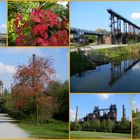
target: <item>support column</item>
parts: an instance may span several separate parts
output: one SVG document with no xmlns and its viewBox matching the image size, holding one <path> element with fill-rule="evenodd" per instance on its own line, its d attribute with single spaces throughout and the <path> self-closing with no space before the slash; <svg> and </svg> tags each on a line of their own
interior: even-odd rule
<svg viewBox="0 0 140 140">
<path fill-rule="evenodd" d="M 75 122 L 75 130 L 77 128 L 78 118 L 78 107 L 77 105 L 76 109 Z"/>
</svg>

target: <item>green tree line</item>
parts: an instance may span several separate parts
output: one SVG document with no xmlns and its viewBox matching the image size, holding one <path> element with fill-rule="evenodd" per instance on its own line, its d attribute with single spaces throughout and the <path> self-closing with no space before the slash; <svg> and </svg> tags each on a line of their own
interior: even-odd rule
<svg viewBox="0 0 140 140">
<path fill-rule="evenodd" d="M 71 122 L 70 125 L 70 129 L 74 131 L 86 131 L 101 132 L 106 132 L 121 133 L 131 133 L 131 125 L 130 121 L 126 120 L 123 120 L 116 122 L 109 119 L 105 120 L 105 119 L 102 121 L 98 120 L 92 121 L 87 121 L 79 123 L 79 122 L 75 124 L 75 122 Z"/>
</svg>

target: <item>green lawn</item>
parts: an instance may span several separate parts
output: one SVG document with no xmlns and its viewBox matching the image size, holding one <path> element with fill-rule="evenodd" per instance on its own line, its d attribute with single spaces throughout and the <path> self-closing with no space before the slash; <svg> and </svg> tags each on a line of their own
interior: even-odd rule
<svg viewBox="0 0 140 140">
<path fill-rule="evenodd" d="M 70 137 L 73 138 L 86 138 L 101 139 L 109 139 L 107 138 L 111 139 L 115 139 L 114 138 L 118 139 L 125 138 L 130 138 L 131 137 L 130 134 L 126 134 L 116 133 L 111 133 L 97 132 L 82 131 L 71 131 L 70 133 Z"/>
<path fill-rule="evenodd" d="M 58 138 L 68 138 L 69 136 L 68 129 L 68 125 L 67 123 L 59 122 L 58 123 L 54 123 L 42 124 L 38 125 L 26 123 L 17 123 L 18 126 L 26 131 L 32 136 L 29 137 L 34 138 L 40 138 L 44 139 L 49 138 L 49 139 Z"/>
</svg>

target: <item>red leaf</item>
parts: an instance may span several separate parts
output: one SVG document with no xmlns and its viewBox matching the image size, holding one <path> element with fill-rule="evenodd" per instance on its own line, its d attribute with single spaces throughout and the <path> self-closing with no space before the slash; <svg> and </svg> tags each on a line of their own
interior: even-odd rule
<svg viewBox="0 0 140 140">
<path fill-rule="evenodd" d="M 39 17 L 34 17 L 33 20 L 38 23 L 42 22 L 41 21 Z"/>
<path fill-rule="evenodd" d="M 33 35 L 35 35 L 39 32 L 42 37 L 44 36 L 44 33 L 48 28 L 46 24 L 40 24 L 36 26 L 35 26 L 32 31 L 33 33 Z"/>
<path fill-rule="evenodd" d="M 48 26 L 45 24 L 41 24 L 43 25 L 40 25 L 39 31 L 41 36 L 43 37 L 44 35 L 44 33 L 47 29 L 48 31 Z"/>
<path fill-rule="evenodd" d="M 44 37 L 45 40 L 48 39 L 48 33 L 46 33 L 45 32 Z"/>
<path fill-rule="evenodd" d="M 22 28 L 26 28 L 28 24 L 28 22 L 25 22 L 22 26 Z"/>
<path fill-rule="evenodd" d="M 40 44 L 43 46 L 49 46 L 49 42 L 48 41 L 44 41 Z"/>
<path fill-rule="evenodd" d="M 44 14 L 43 10 L 40 10 L 39 15 L 39 17 L 44 18 L 45 14 Z"/>
<path fill-rule="evenodd" d="M 37 26 L 35 26 L 32 30 L 33 35 L 36 35 L 37 34 L 40 27 L 38 24 Z"/>
<path fill-rule="evenodd" d="M 16 46 L 24 46 L 23 39 L 19 37 L 17 38 L 16 38 L 15 42 Z"/>
<path fill-rule="evenodd" d="M 36 37 L 36 43 L 43 46 L 48 46 L 49 44 L 49 42 L 48 41 L 44 41 L 42 38 L 38 37 L 37 39 Z"/>
<path fill-rule="evenodd" d="M 39 38 L 36 38 L 36 43 L 40 44 L 41 43 L 44 41 L 41 37 L 37 37 Z"/>
<path fill-rule="evenodd" d="M 18 27 L 19 22 L 20 21 L 16 19 L 13 23 L 16 28 Z"/>
</svg>

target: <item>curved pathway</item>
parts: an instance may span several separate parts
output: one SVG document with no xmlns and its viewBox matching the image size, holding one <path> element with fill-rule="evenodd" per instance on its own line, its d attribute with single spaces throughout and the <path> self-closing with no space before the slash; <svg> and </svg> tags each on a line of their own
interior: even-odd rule
<svg viewBox="0 0 140 140">
<path fill-rule="evenodd" d="M 13 123 L 12 122 L 16 121 L 11 118 L 6 115 L 8 114 L 0 114 L 0 138 L 29 138 L 29 134 L 22 129 L 18 127 L 18 126 Z"/>
</svg>

